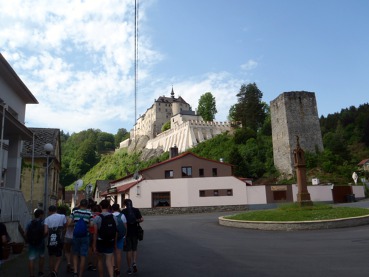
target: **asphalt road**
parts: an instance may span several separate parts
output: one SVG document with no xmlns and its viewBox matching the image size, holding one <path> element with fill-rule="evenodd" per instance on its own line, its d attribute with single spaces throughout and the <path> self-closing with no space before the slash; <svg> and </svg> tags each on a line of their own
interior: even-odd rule
<svg viewBox="0 0 369 277">
<path fill-rule="evenodd" d="M 145 230 L 145 239 L 139 244 L 138 263 L 139 272 L 133 275 L 140 276 L 191 276 L 251 276 L 255 277 L 264 276 L 320 276 L 324 277 L 357 276 L 369 276 L 369 225 L 349 228 L 306 231 L 262 231 L 242 229 L 220 226 L 217 220 L 218 216 L 227 214 L 225 213 L 176 215 L 162 216 L 146 216 L 145 221 L 142 225 Z M 27 260 L 24 254 L 4 264 L 0 269 L 0 277 L 17 276 L 28 276 L 26 264 Z M 349 204 L 364 207 L 369 206 L 369 202 L 365 201 Z M 64 261 L 58 276 L 72 276 L 64 273 L 65 263 Z M 98 273 L 86 271 L 84 276 L 95 277 Z M 121 267 L 126 269 L 125 262 Z"/>
</svg>

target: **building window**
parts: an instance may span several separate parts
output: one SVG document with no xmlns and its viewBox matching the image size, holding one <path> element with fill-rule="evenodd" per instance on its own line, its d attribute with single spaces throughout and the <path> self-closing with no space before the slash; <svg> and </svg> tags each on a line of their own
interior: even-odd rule
<svg viewBox="0 0 369 277">
<path fill-rule="evenodd" d="M 182 177 L 192 177 L 192 167 L 182 167 Z"/>
<path fill-rule="evenodd" d="M 165 172 L 165 176 L 166 180 L 168 178 L 173 178 L 173 170 L 166 170 Z"/>
<path fill-rule="evenodd" d="M 169 207 L 170 207 L 170 192 L 153 192 L 152 195 L 152 208 Z"/>
<path fill-rule="evenodd" d="M 199 197 L 217 197 L 224 196 L 222 197 L 229 196 L 233 196 L 233 189 L 218 189 L 214 190 L 210 189 L 208 190 L 199 190 Z"/>
<path fill-rule="evenodd" d="M 212 175 L 213 177 L 217 177 L 217 168 L 212 168 Z"/>
<path fill-rule="evenodd" d="M 204 170 L 205 169 L 201 168 L 199 170 L 199 177 L 204 177 Z"/>
</svg>

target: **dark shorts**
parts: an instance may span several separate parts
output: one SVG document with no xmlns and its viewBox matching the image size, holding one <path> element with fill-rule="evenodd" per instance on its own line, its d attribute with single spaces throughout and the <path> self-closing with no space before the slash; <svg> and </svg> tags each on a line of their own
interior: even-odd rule
<svg viewBox="0 0 369 277">
<path fill-rule="evenodd" d="M 29 244 L 28 251 L 28 256 L 29 260 L 35 260 L 35 259 L 40 257 L 44 257 L 45 249 L 45 244 L 43 240 L 41 244 L 36 246 L 30 245 Z"/>
<path fill-rule="evenodd" d="M 123 249 L 123 250 L 127 252 L 130 251 L 137 251 L 138 240 L 137 236 L 130 236 L 126 237 L 125 243 Z"/>
<path fill-rule="evenodd" d="M 72 248 L 73 254 L 86 257 L 88 252 L 89 244 L 90 239 L 89 236 L 85 236 L 87 237 L 78 238 L 74 237 L 73 239 Z"/>
<path fill-rule="evenodd" d="M 61 243 L 57 246 L 48 246 L 48 252 L 49 256 L 53 256 L 60 257 L 62 256 L 63 244 Z"/>
<path fill-rule="evenodd" d="M 114 251 L 114 241 L 110 242 L 105 242 L 101 240 L 97 240 L 96 243 L 96 248 L 98 253 L 103 254 L 112 254 Z"/>
</svg>

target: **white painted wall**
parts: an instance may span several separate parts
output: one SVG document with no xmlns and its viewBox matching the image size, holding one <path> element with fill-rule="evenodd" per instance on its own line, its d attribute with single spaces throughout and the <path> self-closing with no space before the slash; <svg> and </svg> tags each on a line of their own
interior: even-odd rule
<svg viewBox="0 0 369 277">
<path fill-rule="evenodd" d="M 144 180 L 139 184 L 141 193 L 137 196 L 137 186 L 132 187 L 129 192 L 129 198 L 131 198 L 135 207 L 142 208 L 151 208 L 151 202 L 152 192 L 170 192 L 171 196 L 171 207 L 207 206 L 228 205 L 247 205 L 246 188 L 246 184 L 235 177 L 230 176 L 226 177 L 192 178 L 172 179 L 148 180 Z M 233 196 L 225 196 L 203 197 L 199 197 L 199 190 L 207 190 L 210 189 L 233 189 Z"/>
<path fill-rule="evenodd" d="M 365 196 L 365 191 L 364 186 L 352 186 L 353 192 L 354 195 L 355 193 L 355 197 L 358 198 L 364 198 Z"/>
<path fill-rule="evenodd" d="M 247 204 L 251 205 L 252 204 L 266 204 L 267 202 L 265 186 L 247 186 Z"/>
<path fill-rule="evenodd" d="M 331 189 L 331 186 L 323 186 L 318 185 L 314 186 L 307 186 L 308 191 L 310 194 L 311 199 L 313 202 L 316 201 L 333 201 L 333 197 Z M 353 194 L 354 192 L 356 198 L 363 198 L 365 197 L 364 186 L 353 186 Z M 294 202 L 297 201 L 297 195 L 298 189 L 297 185 L 293 185 L 293 198 Z"/>
</svg>

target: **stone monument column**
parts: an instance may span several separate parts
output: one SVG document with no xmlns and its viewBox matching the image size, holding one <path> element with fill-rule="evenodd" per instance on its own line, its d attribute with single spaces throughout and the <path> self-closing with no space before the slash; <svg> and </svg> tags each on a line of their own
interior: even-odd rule
<svg viewBox="0 0 369 277">
<path fill-rule="evenodd" d="M 310 195 L 307 189 L 306 172 L 306 164 L 303 149 L 300 147 L 299 138 L 300 137 L 296 136 L 297 142 L 297 146 L 295 150 L 293 151 L 294 157 L 294 165 L 296 170 L 297 184 L 298 184 L 297 203 L 301 206 L 312 206 L 313 204 L 311 200 Z"/>
</svg>

